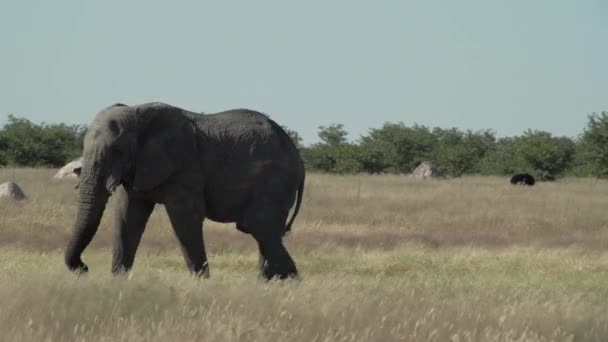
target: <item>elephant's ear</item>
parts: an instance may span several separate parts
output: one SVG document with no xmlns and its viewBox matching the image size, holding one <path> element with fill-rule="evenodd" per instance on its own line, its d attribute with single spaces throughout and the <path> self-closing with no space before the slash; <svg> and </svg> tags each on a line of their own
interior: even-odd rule
<svg viewBox="0 0 608 342">
<path fill-rule="evenodd" d="M 133 188 L 138 191 L 145 191 L 153 189 L 174 174 L 189 164 L 190 160 L 196 156 L 196 140 L 194 127 L 192 122 L 180 114 L 174 112 L 156 115 L 140 135 L 141 139 L 136 154 Z"/>
</svg>

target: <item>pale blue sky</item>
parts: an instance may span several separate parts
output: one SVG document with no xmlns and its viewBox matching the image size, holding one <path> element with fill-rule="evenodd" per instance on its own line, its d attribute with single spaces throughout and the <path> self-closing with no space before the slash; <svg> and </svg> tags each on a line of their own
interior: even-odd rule
<svg viewBox="0 0 608 342">
<path fill-rule="evenodd" d="M 264 111 L 280 123 L 300 132 L 307 144 L 316 141 L 317 126 L 342 122 L 353 138 L 387 121 L 469 129 L 494 129 L 500 136 L 521 134 L 527 128 L 547 130 L 555 134 L 575 136 L 582 132 L 588 114 L 608 109 L 608 0 L 436 1 L 354 1 L 309 0 L 305 1 L 152 1 L 146 0 L 52 1 L 0 0 L 0 122 L 11 112 L 37 122 L 88 123 L 100 108 L 116 102 L 134 104 L 158 100 L 196 111 L 212 112 L 241 106 Z"/>
</svg>

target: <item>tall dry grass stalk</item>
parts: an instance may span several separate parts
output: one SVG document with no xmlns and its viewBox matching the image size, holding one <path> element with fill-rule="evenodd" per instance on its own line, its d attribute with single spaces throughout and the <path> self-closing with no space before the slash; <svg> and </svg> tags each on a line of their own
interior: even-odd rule
<svg viewBox="0 0 608 342">
<path fill-rule="evenodd" d="M 589 179 L 568 179 L 531 187 L 510 186 L 507 179 L 488 177 L 467 177 L 444 181 L 418 181 L 400 176 L 350 176 L 308 175 L 304 206 L 291 235 L 286 240 L 303 275 L 300 282 L 264 283 L 256 278 L 257 251 L 253 239 L 236 231 L 233 226 L 206 222 L 205 233 L 211 267 L 211 279 L 199 281 L 188 276 L 162 206 L 152 215 L 131 275 L 123 277 L 110 277 L 111 211 L 106 211 L 98 235 L 84 256 L 92 271 L 84 277 L 74 277 L 62 265 L 62 254 L 75 215 L 77 195 L 70 181 L 51 181 L 53 170 L 0 169 L 0 183 L 9 179 L 18 182 L 30 198 L 18 204 L 0 200 L 0 335 L 7 341 L 153 341 L 160 340 L 249 341 L 516 341 L 608 341 L 608 265 L 607 204 L 608 182 Z"/>
</svg>

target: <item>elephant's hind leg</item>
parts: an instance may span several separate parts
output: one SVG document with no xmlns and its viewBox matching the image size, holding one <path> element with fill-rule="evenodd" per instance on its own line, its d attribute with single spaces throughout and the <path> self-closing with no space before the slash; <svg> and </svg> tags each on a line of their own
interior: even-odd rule
<svg viewBox="0 0 608 342">
<path fill-rule="evenodd" d="M 135 255 L 147 222 L 154 207 L 154 202 L 133 198 L 121 187 L 116 191 L 117 201 L 115 223 L 115 231 L 113 251 L 112 273 L 116 274 L 129 271 L 133 265 Z"/>
<path fill-rule="evenodd" d="M 254 238 L 258 244 L 260 255 L 259 261 L 260 275 L 264 278 L 268 280 L 277 278 L 282 279 L 293 278 L 297 277 L 298 273 L 295 263 L 283 244 L 282 238 L 285 228 L 287 213 L 279 209 L 275 210 L 260 207 L 248 210 L 245 220 L 247 229 Z"/>
<path fill-rule="evenodd" d="M 297 278 L 298 272 L 294 262 L 284 245 L 281 237 L 271 236 L 254 236 L 258 244 L 260 255 L 260 275 L 267 280 L 274 279 L 280 279 Z"/>
<path fill-rule="evenodd" d="M 209 269 L 204 245 L 202 227 L 203 216 L 191 205 L 192 199 L 186 199 L 183 201 L 167 201 L 165 207 L 177 238 L 180 244 L 183 255 L 188 268 L 194 275 L 201 276 L 205 278 L 209 278 Z"/>
</svg>

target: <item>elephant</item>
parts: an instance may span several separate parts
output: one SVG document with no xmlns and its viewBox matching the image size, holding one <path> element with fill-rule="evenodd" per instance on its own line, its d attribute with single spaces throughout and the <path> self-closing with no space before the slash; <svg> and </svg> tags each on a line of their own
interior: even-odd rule
<svg viewBox="0 0 608 342">
<path fill-rule="evenodd" d="M 535 180 L 533 176 L 528 173 L 521 173 L 513 175 L 510 181 L 511 184 L 518 184 L 532 186 L 535 184 Z"/>
<path fill-rule="evenodd" d="M 210 277 L 203 237 L 203 221 L 207 218 L 213 221 L 236 224 L 236 229 L 253 237 L 258 245 L 260 276 L 266 279 L 296 278 L 298 273 L 295 263 L 283 244 L 283 237 L 290 231 L 302 203 L 305 178 L 304 164 L 297 148 L 283 129 L 265 114 L 247 109 L 235 109 L 212 114 L 195 113 L 164 103 L 157 102 L 137 105 L 114 104 L 101 110 L 94 118 L 84 138 L 82 167 L 80 171 L 79 198 L 73 233 L 65 251 L 65 263 L 69 270 L 80 274 L 88 271 L 88 266 L 81 260 L 81 255 L 96 233 L 110 195 L 117 196 L 111 273 L 122 274 L 131 270 L 139 243 L 149 217 L 156 203 L 164 206 L 189 271 L 196 276 Z M 289 213 L 293 206 L 293 213 L 289 219 Z"/>
</svg>

